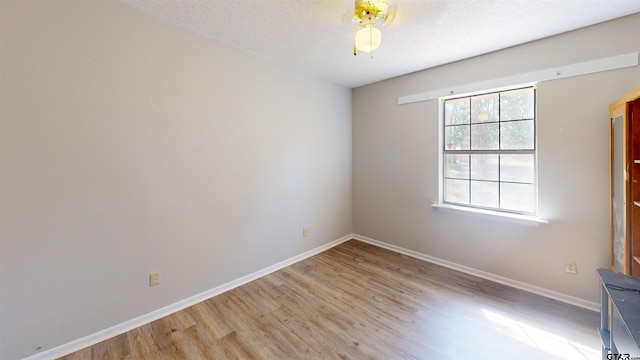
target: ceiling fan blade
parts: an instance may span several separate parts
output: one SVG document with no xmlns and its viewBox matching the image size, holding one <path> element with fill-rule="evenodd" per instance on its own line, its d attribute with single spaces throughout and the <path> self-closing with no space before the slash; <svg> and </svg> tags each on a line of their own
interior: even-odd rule
<svg viewBox="0 0 640 360">
<path fill-rule="evenodd" d="M 354 11 L 352 10 L 344 13 L 342 17 L 341 23 L 346 24 L 351 24 L 356 23 L 359 21 L 354 15 Z"/>
<path fill-rule="evenodd" d="M 387 26 L 393 22 L 396 16 L 396 12 L 397 8 L 395 3 L 391 4 L 388 4 L 388 7 L 385 13 L 385 15 L 382 21 L 382 25 L 386 27 Z"/>
</svg>

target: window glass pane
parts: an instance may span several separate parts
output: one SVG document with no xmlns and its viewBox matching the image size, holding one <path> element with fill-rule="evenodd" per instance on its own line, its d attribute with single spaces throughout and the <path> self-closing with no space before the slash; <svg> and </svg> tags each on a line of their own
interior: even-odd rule
<svg viewBox="0 0 640 360">
<path fill-rule="evenodd" d="M 535 210 L 535 190 L 533 184 L 524 184 L 502 183 L 500 185 L 500 208 L 502 209 L 522 212 L 533 213 Z"/>
<path fill-rule="evenodd" d="M 445 154 L 445 177 L 450 178 L 469 179 L 469 154 L 456 155 L 458 154 Z"/>
<path fill-rule="evenodd" d="M 464 125 L 460 126 L 445 126 L 445 150 L 469 150 L 470 138 L 469 130 L 469 126 Z"/>
<path fill-rule="evenodd" d="M 499 189 L 498 182 L 480 181 L 471 181 L 471 204 L 477 206 L 497 208 L 499 205 Z"/>
<path fill-rule="evenodd" d="M 497 122 L 499 120 L 498 116 L 499 112 L 499 93 L 492 94 L 472 97 L 471 100 L 471 123 L 493 122 Z"/>
<path fill-rule="evenodd" d="M 499 174 L 498 170 L 499 166 L 497 154 L 471 154 L 471 179 L 478 180 L 492 180 L 496 181 L 499 180 Z"/>
<path fill-rule="evenodd" d="M 478 150 L 499 149 L 499 123 L 479 123 L 471 125 L 471 149 Z"/>
<path fill-rule="evenodd" d="M 518 155 L 500 155 L 500 181 L 532 183 L 534 182 L 535 170 L 535 160 L 533 154 L 524 154 Z"/>
<path fill-rule="evenodd" d="M 445 125 L 469 124 L 470 112 L 469 98 L 463 98 L 461 99 L 447 100 L 444 105 Z"/>
<path fill-rule="evenodd" d="M 534 120 L 526 120 L 524 121 L 519 121 L 501 122 L 501 130 L 500 128 L 501 136 L 501 147 L 503 150 L 516 149 L 521 149 L 534 150 Z"/>
<path fill-rule="evenodd" d="M 445 100 L 443 104 L 443 152 L 442 187 L 443 201 L 447 203 L 513 212 L 532 214 L 537 210 L 536 157 L 536 130 L 535 88 L 529 88 L 474 95 L 455 99 Z"/>
<path fill-rule="evenodd" d="M 534 92 L 533 88 L 529 88 L 525 89 L 515 90 L 500 93 L 500 115 L 501 121 L 513 120 L 530 119 L 534 119 Z"/>
<path fill-rule="evenodd" d="M 445 187 L 444 192 L 444 201 L 449 202 L 464 204 L 469 204 L 469 181 L 465 180 L 445 179 L 444 184 Z"/>
</svg>

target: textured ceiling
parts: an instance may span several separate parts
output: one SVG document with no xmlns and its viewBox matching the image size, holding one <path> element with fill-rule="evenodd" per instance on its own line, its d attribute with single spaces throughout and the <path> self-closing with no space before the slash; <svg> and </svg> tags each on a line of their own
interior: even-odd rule
<svg viewBox="0 0 640 360">
<path fill-rule="evenodd" d="M 353 56 L 353 36 L 355 24 L 351 22 L 354 0 L 120 0 L 175 24 L 310 74 L 349 87 L 354 87 L 475 56 L 635 13 L 640 12 L 640 0 L 388 0 L 396 14 L 382 29 L 383 37 L 381 47 L 373 53 L 373 60 L 367 52 Z"/>
</svg>

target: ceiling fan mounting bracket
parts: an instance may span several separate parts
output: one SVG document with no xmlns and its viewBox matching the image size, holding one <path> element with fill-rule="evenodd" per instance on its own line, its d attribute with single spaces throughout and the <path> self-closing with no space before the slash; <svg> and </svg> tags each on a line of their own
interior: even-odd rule
<svg viewBox="0 0 640 360">
<path fill-rule="evenodd" d="M 356 0 L 355 14 L 355 18 L 361 21 L 366 18 L 370 16 L 374 18 L 374 19 L 386 17 L 386 11 L 388 8 L 388 4 L 374 0 Z"/>
</svg>

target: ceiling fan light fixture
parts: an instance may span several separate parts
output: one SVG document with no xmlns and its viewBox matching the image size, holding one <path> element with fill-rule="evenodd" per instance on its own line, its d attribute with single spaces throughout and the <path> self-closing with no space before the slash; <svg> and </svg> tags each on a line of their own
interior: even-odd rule
<svg viewBox="0 0 640 360">
<path fill-rule="evenodd" d="M 357 50 L 365 52 L 371 52 L 379 48 L 381 41 L 382 35 L 379 29 L 375 28 L 374 24 L 367 24 L 362 27 L 356 31 L 355 38 L 355 46 Z"/>
<path fill-rule="evenodd" d="M 382 32 L 375 26 L 376 19 L 380 18 L 384 20 L 386 17 L 386 10 L 388 9 L 388 5 L 380 1 L 372 0 L 356 0 L 355 14 L 355 18 L 359 23 L 359 28 L 355 31 L 354 43 L 355 47 L 354 51 L 354 55 L 356 55 L 357 51 L 372 52 L 381 46 Z"/>
</svg>

